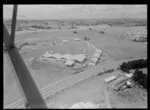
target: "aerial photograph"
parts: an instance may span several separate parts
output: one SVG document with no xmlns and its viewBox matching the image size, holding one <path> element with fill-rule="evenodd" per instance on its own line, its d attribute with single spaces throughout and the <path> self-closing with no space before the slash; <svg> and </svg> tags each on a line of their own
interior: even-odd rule
<svg viewBox="0 0 150 110">
<path fill-rule="evenodd" d="M 94 108 L 101 108 L 99 109 L 107 108 L 111 109 L 124 108 L 148 108 L 147 93 L 147 4 L 115 4 L 111 5 L 101 4 L 77 4 L 79 5 L 71 4 L 61 4 L 57 5 L 52 4 L 26 5 L 21 4 L 15 5 L 5 5 L 3 7 L 3 109 L 24 109 L 41 108 L 55 109 L 53 108 L 62 109 L 72 109 L 77 108 L 81 109 Z"/>
</svg>

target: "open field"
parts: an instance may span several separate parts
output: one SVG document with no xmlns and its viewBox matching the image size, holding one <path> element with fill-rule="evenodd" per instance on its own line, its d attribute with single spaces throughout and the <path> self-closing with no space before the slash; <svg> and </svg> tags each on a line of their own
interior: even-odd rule
<svg viewBox="0 0 150 110">
<path fill-rule="evenodd" d="M 59 29 L 43 31 L 39 32 L 34 32 L 18 34 L 16 36 L 15 42 L 18 48 L 22 43 L 27 42 L 32 45 L 26 45 L 21 48 L 20 52 L 29 70 L 39 89 L 49 84 L 51 84 L 64 78 L 73 75 L 75 71 L 72 67 L 67 67 L 60 62 L 42 62 L 37 59 L 47 51 L 53 51 L 57 53 L 65 54 L 69 53 L 74 55 L 83 53 L 88 55 L 86 64 L 90 59 L 93 53 L 94 53 L 93 49 L 89 48 L 85 40 L 84 41 L 85 36 L 91 39 L 88 42 L 92 44 L 97 48 L 104 51 L 104 54 L 100 61 L 99 66 L 103 63 L 108 63 L 114 60 L 118 61 L 118 60 L 134 58 L 135 57 L 147 57 L 147 47 L 144 43 L 138 42 L 134 42 L 128 39 L 120 37 L 122 33 L 129 30 L 132 31 L 137 31 L 146 29 L 146 26 L 124 26 L 114 25 L 110 26 L 107 24 L 105 25 L 79 26 L 75 29 L 68 29 L 68 27 Z M 103 83 L 102 79 L 108 75 L 104 76 L 92 79 L 92 78 L 84 82 L 80 85 L 74 85 L 77 87 L 72 88 L 61 94 L 57 96 L 52 98 L 52 103 L 50 103 L 50 107 L 56 107 L 69 106 L 75 102 L 83 100 L 94 100 L 97 102 L 105 103 L 104 92 L 101 87 Z M 8 70 L 4 71 L 6 82 L 8 78 L 10 80 L 5 84 L 7 85 L 4 91 L 4 106 L 21 97 L 16 92 L 17 84 L 15 79 L 11 74 L 12 70 Z M 73 38 L 79 38 L 81 41 L 74 41 Z M 62 40 L 71 40 L 67 43 L 63 43 Z M 74 66 L 80 67 L 84 66 L 79 64 L 78 64 Z M 99 33 L 99 31 L 104 31 L 104 33 Z M 93 67 L 87 67 L 86 70 Z M 105 104 L 102 106 L 107 107 L 107 105 Z M 77 33 L 73 33 L 73 31 L 77 31 Z M 90 27 L 93 30 L 89 30 Z M 72 95 L 76 93 L 78 95 Z M 128 105 L 124 105 L 125 108 Z M 65 27 L 64 25 L 60 27 Z M 94 87 L 91 85 L 95 85 Z"/>
</svg>

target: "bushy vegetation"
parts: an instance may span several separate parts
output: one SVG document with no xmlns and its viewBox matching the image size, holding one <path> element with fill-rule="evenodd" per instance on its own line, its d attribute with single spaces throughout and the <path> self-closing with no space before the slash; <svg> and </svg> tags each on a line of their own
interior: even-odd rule
<svg viewBox="0 0 150 110">
<path fill-rule="evenodd" d="M 120 69 L 124 72 L 130 73 L 129 72 L 129 70 L 132 69 L 138 69 L 142 68 L 147 67 L 147 59 L 141 59 L 137 60 L 125 62 L 120 65 Z"/>
<path fill-rule="evenodd" d="M 145 89 L 147 89 L 147 75 L 143 73 L 143 72 L 138 70 L 137 68 L 136 70 L 133 74 L 132 79 L 137 83 L 143 87 Z"/>
</svg>

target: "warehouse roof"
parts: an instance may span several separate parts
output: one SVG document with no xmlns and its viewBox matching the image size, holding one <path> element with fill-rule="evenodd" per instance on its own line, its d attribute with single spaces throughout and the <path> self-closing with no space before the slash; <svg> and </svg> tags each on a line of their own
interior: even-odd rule
<svg viewBox="0 0 150 110">
<path fill-rule="evenodd" d="M 86 56 L 82 54 L 77 54 L 79 55 L 74 55 L 74 58 L 73 59 L 77 60 L 75 61 L 83 62 L 86 58 Z"/>
</svg>

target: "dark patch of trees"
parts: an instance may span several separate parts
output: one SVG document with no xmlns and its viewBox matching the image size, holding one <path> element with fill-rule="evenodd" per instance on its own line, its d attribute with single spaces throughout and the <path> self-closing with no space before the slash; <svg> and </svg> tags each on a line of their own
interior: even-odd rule
<svg viewBox="0 0 150 110">
<path fill-rule="evenodd" d="M 99 33 L 104 34 L 104 31 L 99 31 Z"/>
<path fill-rule="evenodd" d="M 138 69 L 142 68 L 147 67 L 147 59 L 141 59 L 137 60 L 125 62 L 120 65 L 120 69 L 124 72 L 130 73 L 129 72 L 129 70 L 132 69 Z"/>
<path fill-rule="evenodd" d="M 136 70 L 133 74 L 132 79 L 133 80 L 145 89 L 147 89 L 147 75 L 143 73 L 143 72 L 138 70 L 137 68 Z"/>
<path fill-rule="evenodd" d="M 85 36 L 84 39 L 85 40 L 89 40 L 91 39 Z"/>
<path fill-rule="evenodd" d="M 74 35 L 75 34 L 79 33 L 77 31 L 73 31 Z"/>
</svg>

